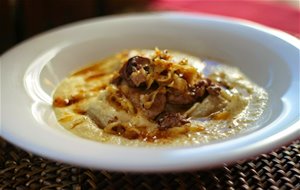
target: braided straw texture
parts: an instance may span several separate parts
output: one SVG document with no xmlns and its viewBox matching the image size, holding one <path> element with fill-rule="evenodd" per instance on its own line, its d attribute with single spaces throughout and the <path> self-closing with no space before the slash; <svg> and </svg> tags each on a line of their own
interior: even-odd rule
<svg viewBox="0 0 300 190">
<path fill-rule="evenodd" d="M 179 173 L 151 174 L 143 174 L 123 173 L 103 171 L 98 171 L 80 168 L 48 160 L 24 151 L 12 145 L 0 138 L 0 190 L 17 189 L 17 190 L 30 189 L 30 190 L 39 189 L 43 190 L 48 189 L 55 189 L 59 190 L 68 189 L 78 190 L 93 189 L 161 189 L 169 190 L 178 189 L 185 189 L 189 190 L 194 189 L 227 189 L 231 190 L 238 189 L 283 190 L 287 189 L 300 190 L 300 139 L 297 140 L 290 144 L 268 154 L 263 154 L 249 161 L 242 161 L 230 166 L 225 165 L 219 168 L 210 170 Z"/>
</svg>

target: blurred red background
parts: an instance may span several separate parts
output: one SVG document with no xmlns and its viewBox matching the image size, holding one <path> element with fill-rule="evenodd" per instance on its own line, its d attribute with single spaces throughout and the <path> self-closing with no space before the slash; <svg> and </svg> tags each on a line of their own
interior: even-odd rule
<svg viewBox="0 0 300 190">
<path fill-rule="evenodd" d="M 0 54 L 14 45 L 34 35 L 58 26 L 79 20 L 112 14 L 128 12 L 138 12 L 153 11 L 170 10 L 191 12 L 215 14 L 246 19 L 253 21 L 275 28 L 285 31 L 293 35 L 300 37 L 300 7 L 299 0 L 0 0 Z"/>
</svg>

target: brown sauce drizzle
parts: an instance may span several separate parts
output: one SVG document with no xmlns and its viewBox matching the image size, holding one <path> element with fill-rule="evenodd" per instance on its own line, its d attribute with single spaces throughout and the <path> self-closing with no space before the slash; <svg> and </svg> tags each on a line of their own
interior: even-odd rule
<svg viewBox="0 0 300 190">
<path fill-rule="evenodd" d="M 85 77 L 85 81 L 87 81 L 87 82 L 92 80 L 96 80 L 102 77 L 103 76 L 104 76 L 108 73 L 102 72 L 98 72 L 100 73 L 96 73 L 92 75 L 87 77 L 86 79 Z"/>
<path fill-rule="evenodd" d="M 216 120 L 226 120 L 230 118 L 231 116 L 232 115 L 228 112 L 220 112 L 222 113 L 218 113 L 211 115 L 211 119 Z"/>
<path fill-rule="evenodd" d="M 95 88 L 90 89 L 90 91 L 99 91 L 104 89 L 108 86 L 105 84 L 104 85 L 93 87 Z"/>
<path fill-rule="evenodd" d="M 139 135 L 139 139 L 144 141 L 147 142 L 153 142 L 160 139 L 160 140 L 165 139 L 165 140 L 169 139 L 176 138 L 182 135 L 186 135 L 189 132 L 203 132 L 205 129 L 201 126 L 190 128 L 190 126 L 181 126 L 182 131 L 178 133 L 174 133 L 170 130 L 159 130 L 154 133 L 148 133 L 145 131 L 141 131 L 141 133 Z"/>
<path fill-rule="evenodd" d="M 70 98 L 66 98 L 56 97 L 53 102 L 53 106 L 56 107 L 66 107 L 79 102 L 85 98 L 84 94 L 80 94 L 72 96 Z"/>
<path fill-rule="evenodd" d="M 92 72 L 96 72 L 94 71 L 99 70 L 99 64 L 94 64 L 96 65 L 93 65 L 78 71 L 72 74 L 72 76 L 75 76 L 82 75 Z"/>
<path fill-rule="evenodd" d="M 74 112 L 80 115 L 84 115 L 88 112 L 85 110 L 81 109 L 77 107 L 73 109 Z"/>
<path fill-rule="evenodd" d="M 80 121 L 74 124 L 71 128 L 72 129 L 73 129 L 85 121 L 83 120 Z"/>
<path fill-rule="evenodd" d="M 174 138 L 176 138 L 182 135 L 186 135 L 189 132 L 201 132 L 205 131 L 205 128 L 201 126 L 194 127 L 190 128 L 190 126 L 181 126 L 181 131 L 175 133 L 168 129 L 166 130 L 158 130 L 154 132 L 150 133 L 145 130 L 144 128 L 140 128 L 138 133 L 129 130 L 127 131 L 124 127 L 120 125 L 121 126 L 115 126 L 113 130 L 114 131 L 109 133 L 116 135 L 121 136 L 128 139 L 139 139 L 139 140 L 147 142 L 152 143 L 157 140 L 166 140 Z"/>
<path fill-rule="evenodd" d="M 73 117 L 74 116 L 69 115 L 69 116 L 64 117 L 60 119 L 59 118 L 59 122 L 67 122 L 72 121 Z"/>
</svg>

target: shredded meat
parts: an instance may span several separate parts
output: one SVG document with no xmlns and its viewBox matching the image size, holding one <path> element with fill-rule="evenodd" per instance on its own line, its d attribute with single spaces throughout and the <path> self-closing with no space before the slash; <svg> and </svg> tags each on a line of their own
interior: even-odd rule
<svg viewBox="0 0 300 190">
<path fill-rule="evenodd" d="M 165 94 L 160 93 L 159 92 L 156 96 L 152 105 L 149 109 L 145 109 L 144 107 L 144 115 L 148 118 L 153 119 L 162 112 L 163 112 L 166 104 L 166 98 Z"/>
<path fill-rule="evenodd" d="M 166 105 L 172 104 L 170 105 L 182 106 L 189 105 L 203 100 L 209 95 L 215 96 L 219 95 L 221 89 L 218 84 L 213 83 L 210 79 L 197 76 L 190 70 L 181 69 L 183 71 L 170 69 L 171 65 L 167 62 L 163 67 L 160 62 L 156 63 L 156 62 L 145 57 L 138 56 L 134 56 L 125 63 L 119 72 L 119 76 L 115 77 L 112 81 L 132 103 L 134 107 L 142 113 L 147 119 L 154 119 L 163 112 L 165 111 Z M 158 120 L 161 129 L 164 129 L 176 126 L 181 125 L 187 122 L 180 114 L 170 113 L 171 114 L 166 114 Z M 198 80 L 194 80 L 193 84 L 189 84 L 188 79 L 190 75 L 194 76 Z M 164 78 L 169 77 L 169 80 L 164 80 L 157 78 L 163 74 Z M 166 89 L 162 92 L 162 91 L 157 92 L 158 88 Z M 154 93 L 153 100 L 151 98 L 151 94 Z M 145 99 L 145 96 L 150 97 Z"/>
<path fill-rule="evenodd" d="M 183 105 L 186 104 L 190 104 L 196 101 L 196 96 L 192 95 L 190 92 L 186 91 L 178 91 L 180 90 L 170 88 L 169 90 L 168 88 L 167 99 L 168 103 L 173 104 Z"/>
<path fill-rule="evenodd" d="M 150 106 L 152 107 L 146 108 L 144 107 L 140 97 L 145 94 L 149 94 L 151 92 L 149 91 L 144 91 L 140 89 L 136 88 L 132 88 L 127 86 L 126 83 L 121 83 L 118 87 L 125 96 L 131 101 L 135 108 L 136 108 L 141 111 L 143 115 L 149 119 L 153 119 L 162 112 L 164 111 L 166 103 L 166 95 L 160 92 L 156 95 L 152 105 Z"/>
<path fill-rule="evenodd" d="M 169 128 L 175 127 L 179 127 L 189 122 L 186 118 L 179 113 L 164 113 L 166 114 L 162 114 L 159 118 L 158 116 L 157 122 L 159 125 L 159 130 L 165 130 Z"/>
<path fill-rule="evenodd" d="M 171 81 L 164 83 L 159 84 L 165 86 L 166 92 L 159 92 L 155 97 L 153 101 L 151 106 L 144 106 L 144 101 L 141 100 L 141 96 L 144 96 L 146 94 L 150 94 L 156 90 L 155 85 L 157 82 L 157 78 L 150 78 L 157 76 L 153 73 L 155 69 L 153 67 L 154 65 L 150 59 L 144 57 L 138 56 L 134 56 L 127 61 L 123 66 L 118 75 L 113 81 L 121 90 L 124 95 L 131 101 L 135 108 L 141 111 L 143 115 L 149 119 L 153 119 L 157 116 L 164 111 L 166 104 L 171 104 L 180 106 L 183 105 L 189 105 L 202 100 L 209 95 L 215 96 L 219 94 L 221 90 L 219 86 L 213 83 L 209 79 L 205 78 L 201 79 L 194 84 L 189 84 L 186 79 L 182 73 L 175 73 L 174 75 L 170 74 L 170 75 L 176 78 L 170 78 Z M 171 73 L 172 71 L 165 68 L 158 68 L 161 66 L 157 66 L 158 70 L 162 69 L 161 73 L 167 75 L 169 71 Z M 146 87 L 148 84 L 148 80 L 152 81 L 150 86 L 147 87 L 147 89 L 140 87 Z"/>
<path fill-rule="evenodd" d="M 208 79 L 201 79 L 200 81 L 193 86 L 188 88 L 186 91 L 180 91 L 176 89 L 170 88 L 168 90 L 167 99 L 168 103 L 175 104 L 183 105 L 184 104 L 191 104 L 196 102 L 200 100 L 200 101 L 204 99 L 208 94 L 215 96 L 215 95 L 219 95 L 221 89 L 218 85 L 213 83 Z"/>
</svg>

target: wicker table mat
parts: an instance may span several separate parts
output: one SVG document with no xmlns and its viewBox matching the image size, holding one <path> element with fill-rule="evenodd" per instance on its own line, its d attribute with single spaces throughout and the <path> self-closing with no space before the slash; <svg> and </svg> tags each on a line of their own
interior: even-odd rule
<svg viewBox="0 0 300 190">
<path fill-rule="evenodd" d="M 261 190 L 270 189 L 291 189 L 300 190 L 300 138 L 291 144 L 268 154 L 263 154 L 258 157 L 246 162 L 239 162 L 231 166 L 224 166 L 217 169 L 202 171 L 178 173 L 156 174 L 139 174 L 98 171 L 80 168 L 48 160 L 24 151 L 14 146 L 0 138 L 0 190 L 13 189 L 21 190 L 26 189 L 72 189 L 76 190 L 89 189 L 187 189 L 263 189 Z"/>
</svg>

